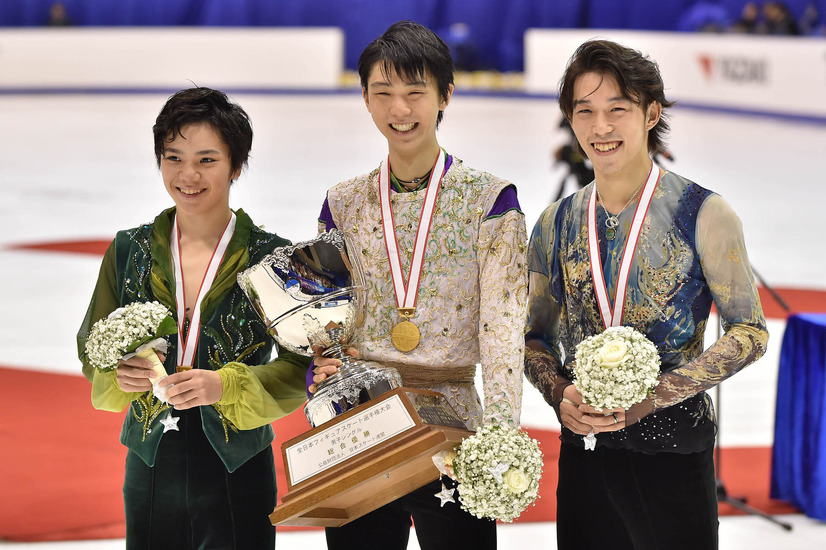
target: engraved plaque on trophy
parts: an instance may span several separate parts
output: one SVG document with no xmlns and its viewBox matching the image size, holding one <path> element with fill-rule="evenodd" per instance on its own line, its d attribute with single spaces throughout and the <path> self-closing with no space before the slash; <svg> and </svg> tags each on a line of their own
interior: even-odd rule
<svg viewBox="0 0 826 550">
<path fill-rule="evenodd" d="M 303 410 L 313 429 L 281 446 L 288 483 L 288 492 L 270 517 L 273 524 L 292 525 L 340 526 L 438 478 L 440 474 L 430 458 L 440 451 L 450 449 L 471 433 L 441 393 L 402 387 L 401 377 L 395 369 L 351 357 L 345 353 L 362 320 L 363 298 L 362 275 L 359 263 L 349 256 L 344 236 L 339 230 L 334 230 L 320 235 L 314 240 L 280 248 L 238 276 L 239 284 L 279 345 L 293 352 L 310 356 L 320 347 L 323 355 L 342 360 L 340 371 L 319 384 Z"/>
</svg>

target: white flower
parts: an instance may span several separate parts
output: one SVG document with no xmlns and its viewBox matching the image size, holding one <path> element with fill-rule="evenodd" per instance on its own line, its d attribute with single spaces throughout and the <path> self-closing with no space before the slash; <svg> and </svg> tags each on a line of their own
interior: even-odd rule
<svg viewBox="0 0 826 550">
<path fill-rule="evenodd" d="M 484 425 L 474 434 L 463 441 L 453 462 L 458 483 L 459 500 L 462 507 L 478 518 L 485 517 L 510 522 L 520 515 L 538 497 L 538 487 L 542 472 L 542 454 L 536 441 L 532 439 L 523 431 L 505 426 Z M 494 475 L 504 467 L 508 468 L 501 475 Z"/>
<path fill-rule="evenodd" d="M 508 490 L 514 493 L 521 493 L 527 490 L 530 482 L 526 474 L 521 469 L 515 468 L 511 468 L 503 474 L 503 481 Z"/>
<path fill-rule="evenodd" d="M 87 357 L 91 365 L 100 370 L 111 370 L 116 368 L 120 359 L 139 345 L 152 339 L 174 333 L 177 329 L 168 309 L 160 302 L 135 302 L 117 309 L 106 318 L 99 320 L 93 325 L 85 345 Z"/>
<path fill-rule="evenodd" d="M 603 367 L 610 368 L 618 366 L 626 357 L 628 347 L 624 341 L 616 339 L 607 342 L 602 346 L 599 352 L 599 356 L 600 362 Z"/>
<path fill-rule="evenodd" d="M 603 332 L 586 339 L 576 346 L 576 362 L 574 369 L 576 385 L 586 403 L 598 409 L 627 408 L 643 400 L 658 382 L 660 359 L 655 346 L 647 337 L 632 327 L 609 327 Z"/>
</svg>

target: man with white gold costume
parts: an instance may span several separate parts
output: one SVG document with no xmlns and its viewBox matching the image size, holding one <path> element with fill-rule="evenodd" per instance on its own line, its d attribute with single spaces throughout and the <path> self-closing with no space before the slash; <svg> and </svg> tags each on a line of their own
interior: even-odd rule
<svg viewBox="0 0 826 550">
<path fill-rule="evenodd" d="M 764 354 L 768 333 L 746 252 L 740 219 L 720 196 L 654 164 L 649 155 L 660 148 L 668 127 L 662 111 L 673 104 L 665 99 L 658 66 L 642 54 L 612 42 L 595 40 L 583 43 L 571 59 L 560 84 L 559 106 L 570 122 L 580 145 L 594 165 L 595 181 L 573 195 L 553 204 L 541 215 L 533 230 L 528 255 L 530 277 L 525 374 L 554 408 L 563 427 L 559 463 L 557 537 L 559 549 L 711 549 L 717 547 L 717 503 L 713 456 L 716 421 L 712 404 L 705 391 L 734 374 Z M 661 361 L 658 384 L 643 401 L 628 408 L 603 411 L 586 405 L 572 375 L 577 343 L 612 326 L 632 326 L 656 345 Z M 712 302 L 719 313 L 726 333 L 704 352 L 704 334 Z M 590 451 L 584 444 L 590 431 L 596 434 L 596 448 Z"/>
<path fill-rule="evenodd" d="M 389 145 L 389 157 L 371 172 L 330 188 L 319 219 L 320 232 L 337 228 L 345 233 L 364 270 L 366 289 L 365 322 L 354 338 L 361 357 L 398 369 L 405 386 L 430 389 L 443 393 L 462 419 L 473 430 L 483 423 L 498 423 L 518 427 L 521 402 L 524 310 L 527 292 L 525 222 L 512 184 L 487 173 L 473 170 L 439 147 L 435 132 L 453 92 L 453 63 L 446 45 L 431 31 L 410 21 L 395 24 L 365 49 L 358 64 L 365 104 Z M 342 527 L 327 529 L 328 548 L 374 548 L 379 539 L 383 548 L 406 548 L 412 515 L 421 548 L 496 548 L 495 522 L 475 518 L 451 502 L 442 507 L 434 495 L 441 488 L 438 480 Z M 316 358 L 314 383 L 335 372 L 336 360 Z M 476 365 L 481 364 L 485 400 L 482 408 L 474 384 Z"/>
</svg>

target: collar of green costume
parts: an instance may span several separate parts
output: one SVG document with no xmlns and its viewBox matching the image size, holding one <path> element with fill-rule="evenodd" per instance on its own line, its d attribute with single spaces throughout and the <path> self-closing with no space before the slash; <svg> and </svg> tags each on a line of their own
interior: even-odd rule
<svg viewBox="0 0 826 550">
<path fill-rule="evenodd" d="M 238 273 L 249 261 L 248 241 L 254 225 L 251 219 L 241 208 L 236 211 L 236 229 L 224 255 L 224 259 L 219 268 L 212 286 L 205 296 L 202 305 L 202 317 L 207 318 L 228 291 L 235 285 Z M 175 280 L 169 240 L 172 230 L 176 209 L 173 207 L 162 212 L 154 221 L 150 245 L 153 261 L 150 270 L 150 284 L 156 299 L 174 311 L 176 310 L 175 301 Z"/>
</svg>

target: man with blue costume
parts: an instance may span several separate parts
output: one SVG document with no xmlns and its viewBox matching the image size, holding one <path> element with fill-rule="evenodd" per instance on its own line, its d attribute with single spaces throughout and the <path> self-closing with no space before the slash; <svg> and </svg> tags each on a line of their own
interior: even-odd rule
<svg viewBox="0 0 826 550">
<path fill-rule="evenodd" d="M 740 220 L 722 197 L 678 175 L 658 168 L 649 155 L 660 148 L 668 127 L 662 110 L 674 104 L 666 100 L 658 65 L 640 53 L 610 41 L 594 40 L 579 46 L 561 79 L 559 105 L 595 170 L 595 181 L 551 206 L 538 218 L 528 249 L 529 287 L 525 374 L 554 409 L 562 425 L 559 465 L 557 535 L 559 549 L 712 549 L 717 547 L 717 503 L 713 456 L 716 421 L 708 390 L 759 358 L 765 351 L 768 333 L 746 252 Z M 610 326 L 634 326 L 657 346 L 661 361 L 658 383 L 645 399 L 627 409 L 602 410 L 585 405 L 572 374 L 577 344 Z M 719 313 L 726 333 L 705 351 L 704 334 L 712 303 Z M 587 451 L 583 440 L 592 431 L 596 436 L 596 449 Z"/>
</svg>

